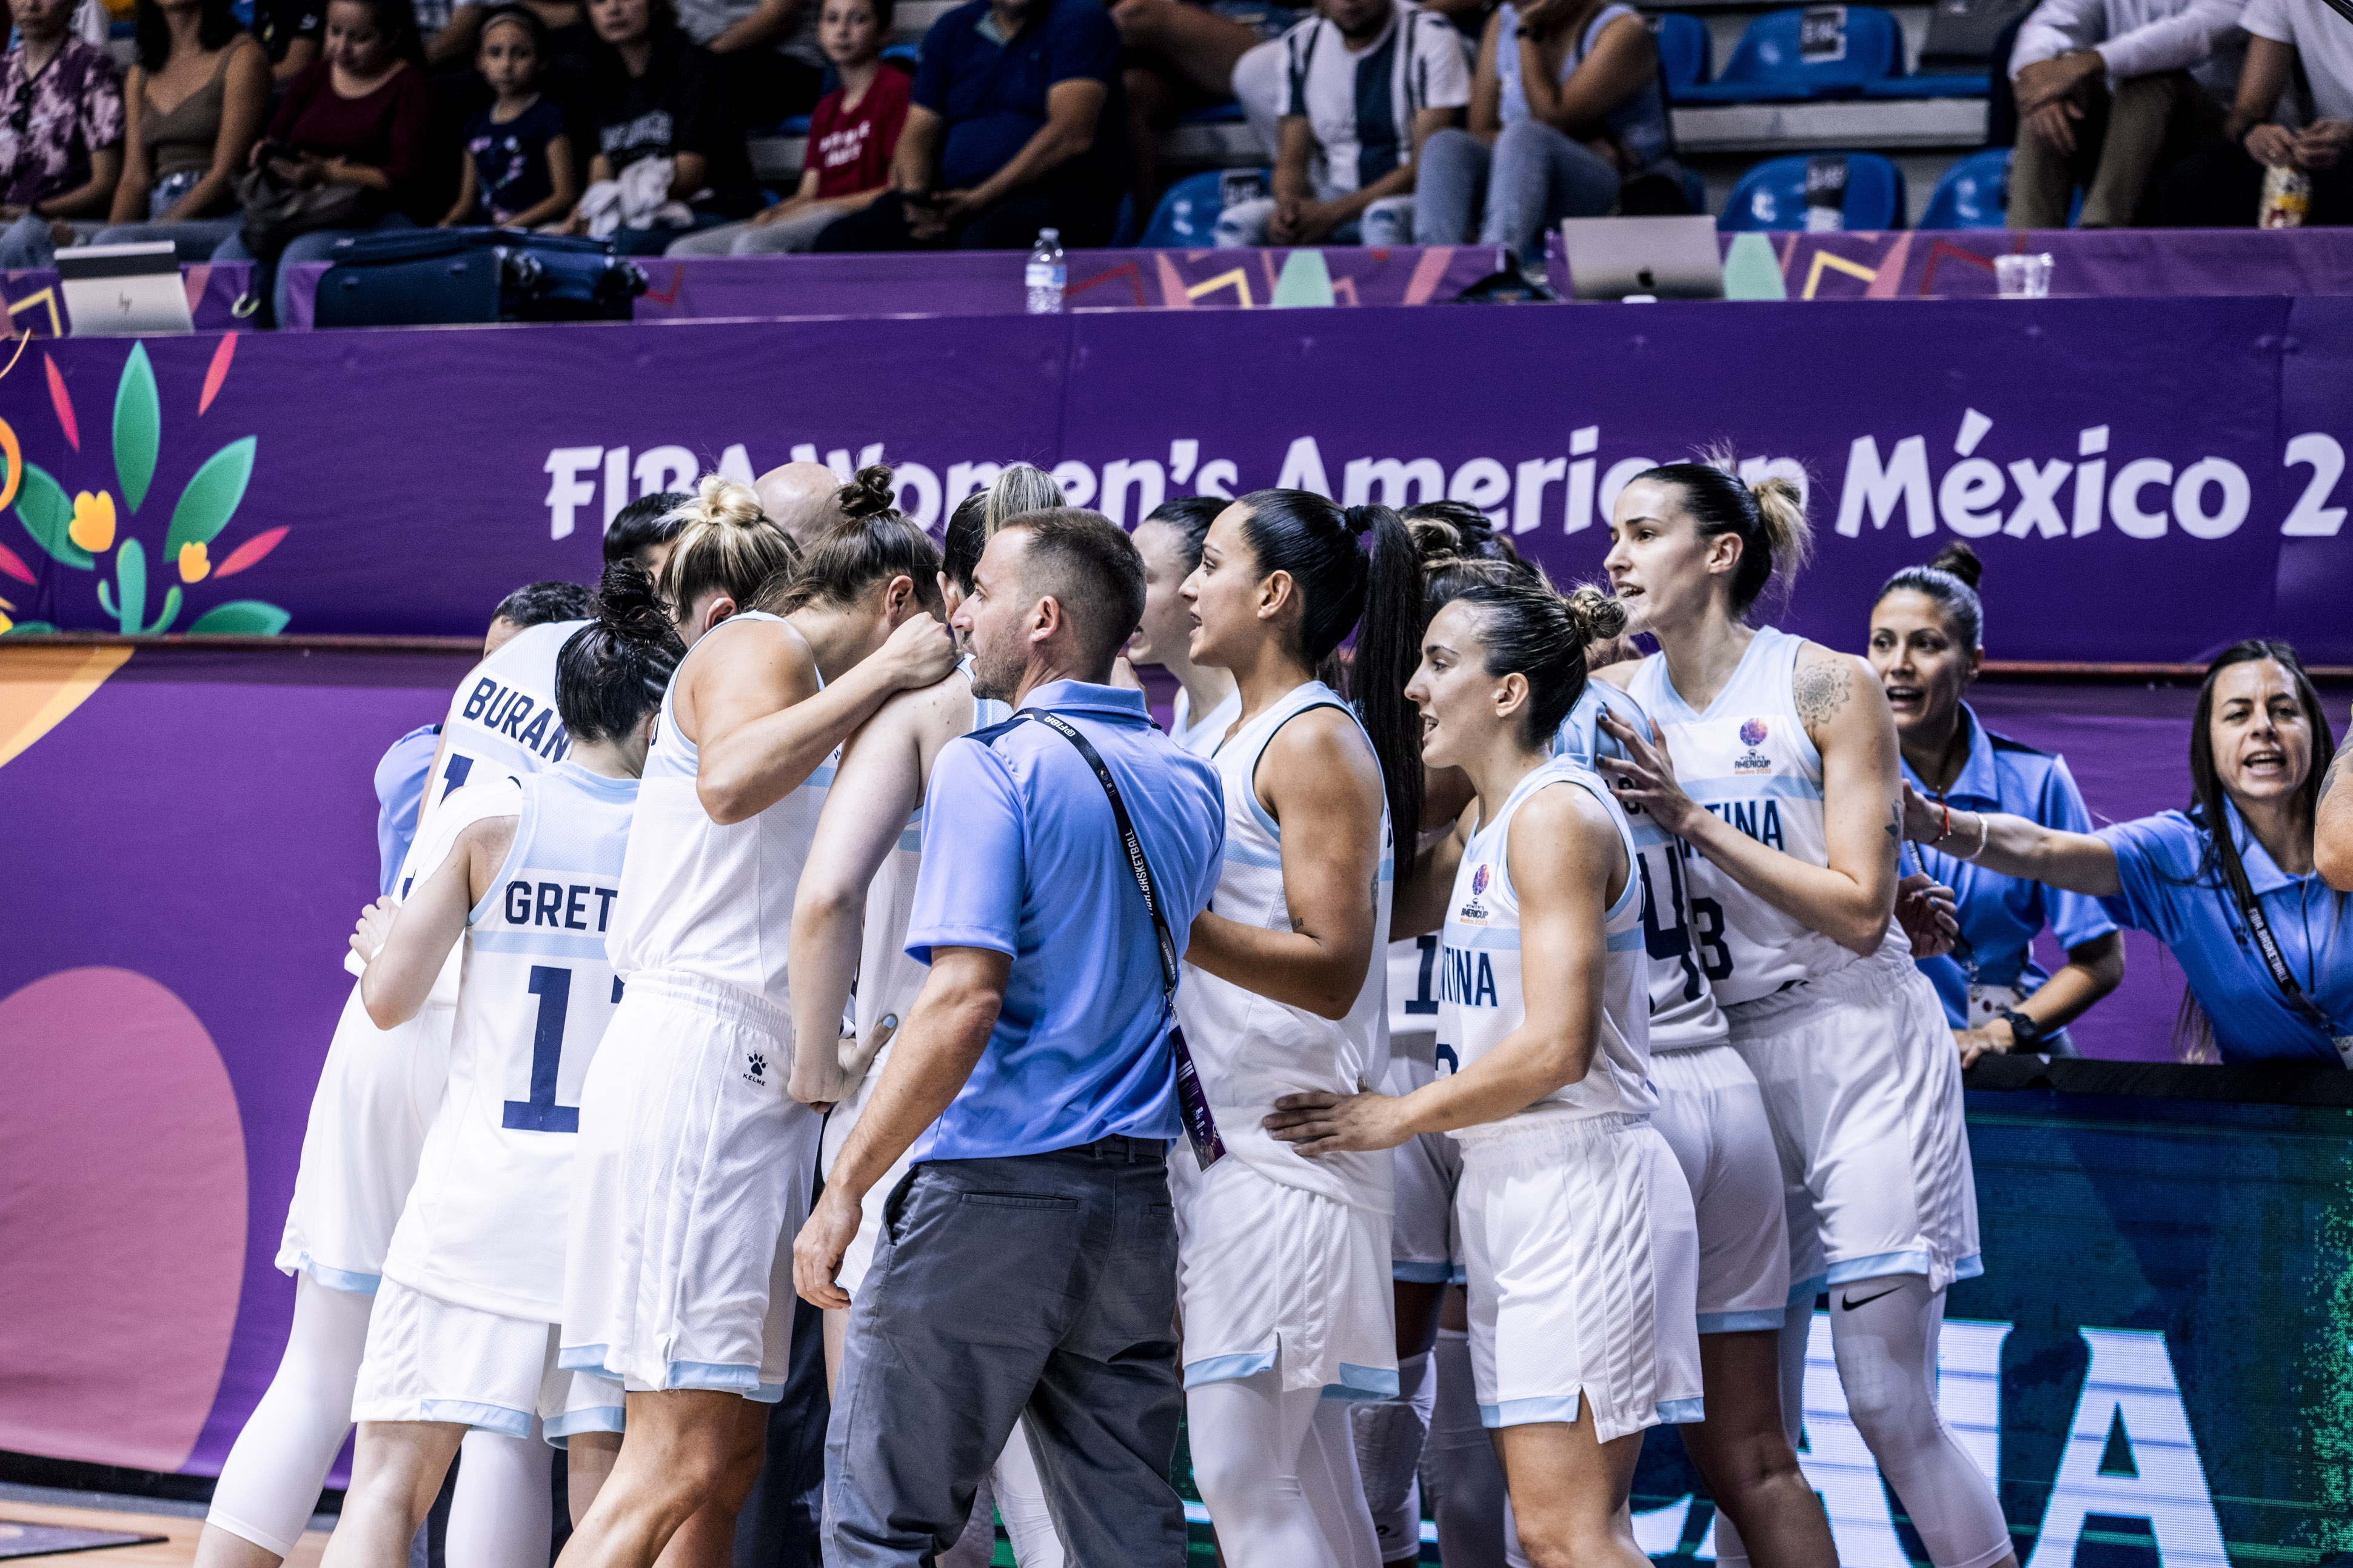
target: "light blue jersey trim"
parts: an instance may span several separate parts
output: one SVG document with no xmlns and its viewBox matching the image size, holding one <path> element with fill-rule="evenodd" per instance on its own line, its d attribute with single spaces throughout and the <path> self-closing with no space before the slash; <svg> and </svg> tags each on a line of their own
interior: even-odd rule
<svg viewBox="0 0 2353 1568">
<path fill-rule="evenodd" d="M 1280 855 L 1261 852 L 1238 844 L 1229 838 L 1225 845 L 1224 858 L 1227 861 L 1259 868 L 1281 868 L 1282 861 Z"/>
<path fill-rule="evenodd" d="M 1187 1389 L 1216 1382 L 1246 1378 L 1273 1367 L 1276 1351 L 1271 1347 L 1262 1351 L 1228 1354 L 1187 1363 L 1184 1370 L 1184 1384 Z"/>
<path fill-rule="evenodd" d="M 694 1389 L 743 1394 L 749 1397 L 756 1397 L 755 1390 L 761 1389 L 756 1368 L 734 1364 L 673 1361 L 665 1364 L 663 1384 L 666 1389 Z"/>
<path fill-rule="evenodd" d="M 1810 1311 L 1816 1298 L 1822 1294 L 1827 1285 L 1827 1276 L 1816 1275 L 1803 1280 L 1792 1281 L 1787 1303 L 1788 1309 Z"/>
<path fill-rule="evenodd" d="M 832 763 L 820 763 L 806 779 L 802 787 L 829 788 L 833 783 L 839 769 Z"/>
<path fill-rule="evenodd" d="M 1607 939 L 1607 951 L 1612 952 L 1629 952 L 1643 947 L 1645 942 L 1645 933 L 1638 928 L 1611 934 Z"/>
<path fill-rule="evenodd" d="M 922 836 L 920 828 L 912 827 L 902 831 L 897 843 L 897 847 L 901 852 L 911 853 L 920 853 L 922 846 Z"/>
<path fill-rule="evenodd" d="M 1825 1278 L 1826 1287 L 1834 1287 L 1856 1280 L 1893 1275 L 1929 1275 L 1931 1271 L 1927 1251 L 1915 1248 L 1831 1263 Z"/>
<path fill-rule="evenodd" d="M 1564 1396 L 1543 1396 L 1505 1401 L 1496 1405 L 1481 1405 L 1479 1408 L 1482 1426 L 1490 1429 L 1511 1426 L 1556 1422 L 1572 1425 L 1577 1420 L 1581 1405 L 1580 1394 L 1573 1394 Z"/>
<path fill-rule="evenodd" d="M 1463 950 L 1519 951 L 1521 947 L 1521 933 L 1518 929 L 1481 928 L 1450 922 L 1443 928 L 1442 938 L 1445 946 Z"/>
<path fill-rule="evenodd" d="M 309 1274 L 318 1283 L 328 1288 L 350 1293 L 373 1296 L 378 1293 L 382 1281 L 381 1274 L 353 1272 L 332 1268 L 320 1263 L 304 1251 L 296 1262 L 295 1272 Z"/>
<path fill-rule="evenodd" d="M 607 937 L 599 934 L 581 935 L 524 931 L 477 931 L 471 939 L 477 952 L 516 952 L 536 956 L 561 957 L 598 962 L 607 959 Z"/>
<path fill-rule="evenodd" d="M 1451 1281 L 1455 1272 L 1454 1266 L 1448 1262 L 1392 1261 L 1393 1280 L 1419 1283 L 1447 1283 Z"/>
<path fill-rule="evenodd" d="M 609 1344 L 599 1343 L 591 1345 L 559 1346 L 557 1364 L 561 1370 L 586 1370 L 608 1377 L 616 1376 L 606 1367 L 606 1359 L 609 1352 Z"/>
<path fill-rule="evenodd" d="M 1751 800 L 1768 796 L 1820 801 L 1825 797 L 1822 786 L 1805 778 L 1786 774 L 1676 781 L 1691 798 L 1704 805 L 1724 800 Z"/>
<path fill-rule="evenodd" d="M 533 1414 L 482 1403 L 457 1400 L 426 1399 L 419 1403 L 419 1419 L 427 1422 L 458 1424 L 517 1438 L 529 1437 Z"/>
<path fill-rule="evenodd" d="M 1399 1394 L 1399 1378 L 1395 1369 L 1368 1368 L 1344 1363 L 1340 1364 L 1341 1383 L 1324 1385 L 1321 1396 L 1325 1399 L 1366 1400 L 1394 1399 Z"/>
<path fill-rule="evenodd" d="M 1784 1325 L 1787 1314 L 1785 1307 L 1716 1313 L 1702 1313 L 1697 1315 L 1697 1331 L 1701 1334 L 1778 1330 Z"/>
<path fill-rule="evenodd" d="M 602 1432 L 620 1433 L 626 1430 L 626 1407 L 617 1405 L 588 1407 L 569 1410 L 543 1423 L 543 1435 L 552 1447 L 566 1447 L 565 1438 L 579 1433 Z"/>
<path fill-rule="evenodd" d="M 1667 1425 L 1698 1424 L 1704 1420 L 1704 1397 L 1683 1400 L 1662 1402 L 1656 1407 L 1661 1422 Z"/>
<path fill-rule="evenodd" d="M 1985 1269 L 1981 1255 L 1973 1254 L 1957 1261 L 1955 1266 L 1955 1282 L 1982 1277 Z"/>
</svg>

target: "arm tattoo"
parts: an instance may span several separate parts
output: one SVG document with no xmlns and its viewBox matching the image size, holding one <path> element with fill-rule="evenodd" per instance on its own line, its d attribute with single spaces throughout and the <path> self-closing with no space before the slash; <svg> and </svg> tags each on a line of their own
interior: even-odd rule
<svg viewBox="0 0 2353 1568">
<path fill-rule="evenodd" d="M 1793 681 L 1793 700 L 1802 721 L 1810 728 L 1826 722 L 1842 710 L 1851 697 L 1851 660 L 1834 657 L 1796 670 Z"/>
<path fill-rule="evenodd" d="M 2353 766 L 2353 746 L 2348 746 L 2337 755 L 2321 781 L 2316 801 L 2316 805 L 2326 801 L 2340 775 Z"/>
</svg>

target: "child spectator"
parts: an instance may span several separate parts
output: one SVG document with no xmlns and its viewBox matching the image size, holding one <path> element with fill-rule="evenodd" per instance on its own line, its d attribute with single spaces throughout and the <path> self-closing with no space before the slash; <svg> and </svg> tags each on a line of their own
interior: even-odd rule
<svg viewBox="0 0 2353 1568">
<path fill-rule="evenodd" d="M 340 238 L 378 228 L 411 226 L 399 208 L 420 169 L 428 102 L 411 0 L 331 0 L 326 9 L 322 58 L 290 82 L 263 142 L 256 146 L 249 162 L 272 165 L 281 176 L 301 186 L 350 185 L 367 191 L 377 216 L 365 224 L 300 233 L 274 258 L 256 258 L 240 233 L 227 239 L 213 253 L 218 260 L 263 260 L 276 321 L 285 321 L 288 267 L 325 258 Z"/>
<path fill-rule="evenodd" d="M 2312 184 L 2306 225 L 2353 225 L 2353 25 L 2321 0 L 2250 0 L 2240 22 L 2250 37 L 2230 132 L 2257 165 L 2303 170 Z M 2295 129 L 2270 122 L 2300 68 L 2302 79 Z M 2253 211 L 2253 184 L 2248 182 L 2243 210 Z"/>
<path fill-rule="evenodd" d="M 475 113 L 465 125 L 460 195 L 439 226 L 485 222 L 503 227 L 527 228 L 562 217 L 572 210 L 579 196 L 577 168 L 561 110 L 540 92 L 539 79 L 547 60 L 544 25 L 530 7 L 519 4 L 496 6 L 480 23 L 477 68 L 496 100 Z"/>
<path fill-rule="evenodd" d="M 805 251 L 832 221 L 867 207 L 888 188 L 891 162 L 911 102 L 912 82 L 907 75 L 883 63 L 880 53 L 891 29 L 892 0 L 824 0 L 819 39 L 842 85 L 819 101 L 811 116 L 799 187 L 792 196 L 744 222 L 691 235 L 670 245 L 669 256 L 754 255 Z"/>
<path fill-rule="evenodd" d="M 1413 194 L 1422 145 L 1444 129 L 1457 125 L 1471 97 L 1471 80 L 1458 37 L 1443 18 L 1401 0 L 1324 0 L 1321 16 L 1295 26 L 1283 38 L 1288 81 L 1271 198 L 1237 204 L 1224 212 L 1217 226 L 1218 245 L 1409 244 L 1413 229 Z"/>
<path fill-rule="evenodd" d="M 1682 213 L 1685 207 L 1659 74 L 1656 45 L 1640 13 L 1618 0 L 1535 0 L 1522 6 L 1504 4 L 1490 19 L 1481 47 L 1467 132 L 1443 132 L 1426 152 L 1414 237 L 1424 245 L 1468 241 L 1508 245 L 1525 260 L 1541 260 L 1543 236 L 1565 217 L 1605 216 L 1616 207 L 1630 213 Z"/>
<path fill-rule="evenodd" d="M 234 189 L 267 116 L 272 75 L 265 49 L 238 26 L 229 0 L 137 0 L 134 20 L 137 58 L 126 86 L 127 135 L 124 170 L 113 197 L 110 226 L 96 237 L 100 245 L 173 239 L 184 262 L 201 262 L 240 227 Z"/>
<path fill-rule="evenodd" d="M 49 266 L 55 247 L 95 232 L 103 217 L 121 172 L 124 116 L 119 73 L 105 49 L 70 36 L 76 0 L 9 0 L 17 39 L 0 68 L 0 219 L 9 226 L 0 237 L 0 265 L 12 268 Z"/>
<path fill-rule="evenodd" d="M 599 138 L 589 173 L 590 187 L 565 226 L 568 232 L 610 236 L 623 254 L 658 255 L 684 229 L 714 227 L 749 216 L 760 206 L 741 125 L 730 111 L 712 57 L 681 33 L 666 0 L 590 0 L 590 20 L 599 40 L 589 89 Z"/>
<path fill-rule="evenodd" d="M 1029 247 L 1042 227 L 1057 227 L 1068 247 L 1108 244 L 1126 173 L 1118 32 L 1097 0 L 970 0 L 940 18 L 927 33 L 904 131 L 892 163 L 892 188 L 861 211 L 839 219 L 820 235 L 814 249 L 829 251 Z"/>
</svg>

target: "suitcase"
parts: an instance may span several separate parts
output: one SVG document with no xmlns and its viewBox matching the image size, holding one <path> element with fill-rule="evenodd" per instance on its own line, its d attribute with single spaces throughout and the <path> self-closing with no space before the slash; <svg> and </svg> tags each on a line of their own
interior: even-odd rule
<svg viewBox="0 0 2353 1568">
<path fill-rule="evenodd" d="M 338 241 L 315 298 L 314 322 L 319 328 L 630 319 L 633 300 L 649 286 L 641 269 L 613 253 L 607 241 L 471 226 L 468 228 L 395 230 L 353 237 Z"/>
</svg>

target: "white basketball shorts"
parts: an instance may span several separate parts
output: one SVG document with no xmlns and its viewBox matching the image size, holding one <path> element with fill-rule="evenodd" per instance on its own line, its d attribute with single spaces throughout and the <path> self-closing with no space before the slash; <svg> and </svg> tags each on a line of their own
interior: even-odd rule
<svg viewBox="0 0 2353 1568">
<path fill-rule="evenodd" d="M 1652 1051 L 1650 1074 L 1660 1099 L 1651 1121 L 1674 1154 L 1691 1194 L 1700 1242 L 1697 1288 L 1699 1333 L 1777 1330 L 1784 1321 L 1789 1280 L 1789 1257 L 1780 1167 L 1761 1094 L 1750 1068 L 1728 1044 L 1687 1050 Z"/>
<path fill-rule="evenodd" d="M 1976 1202 L 1957 1049 L 1939 1000 L 1897 938 L 1870 957 L 1769 997 L 1727 1008 L 1734 1045 L 1757 1079 L 1775 1139 L 1787 1197 L 1792 1280 L 1789 1301 L 1808 1306 L 1827 1287 L 1890 1274 L 1925 1274 L 1935 1290 L 1981 1273 Z"/>
<path fill-rule="evenodd" d="M 573 1433 L 623 1430 L 623 1399 L 619 1387 L 595 1373 L 565 1372 L 556 1365 L 557 1326 L 456 1305 L 387 1279 L 378 1290 L 353 1397 L 353 1420 L 453 1423 L 522 1438 L 538 1432 L 559 1445 Z"/>
<path fill-rule="evenodd" d="M 440 1001 L 428 1001 L 414 1019 L 387 1032 L 375 1028 L 354 984 L 335 1028 L 311 1108 L 292 1198 L 275 1264 L 284 1273 L 308 1272 L 322 1286 L 369 1294 L 376 1291 L 392 1237 L 417 1174 L 422 1147 L 446 1084 L 455 1008 Z"/>
<path fill-rule="evenodd" d="M 1448 1133 L 1418 1134 L 1393 1151 L 1395 1206 L 1391 1229 L 1392 1274 L 1397 1280 L 1427 1283 L 1461 1283 L 1465 1278 L 1455 1218 L 1455 1195 L 1461 1171 L 1460 1143 Z M 1435 1070 L 1422 1059 L 1429 1052 L 1423 1041 L 1405 1042 L 1423 1047 L 1417 1051 L 1401 1050 L 1396 1041 L 1381 1090 L 1399 1098 L 1435 1079 Z"/>
<path fill-rule="evenodd" d="M 631 976 L 584 1082 L 571 1211 L 561 1358 L 565 1368 L 600 1371 L 632 1392 L 681 1388 L 733 1392 L 768 1403 L 779 1398 L 786 1370 L 794 1303 L 791 1246 L 808 1210 L 821 1121 L 787 1095 L 791 1028 L 784 1010 L 723 984 L 668 971 Z"/>
<path fill-rule="evenodd" d="M 1659 1424 L 1697 1422 L 1704 1417 L 1695 1313 L 1698 1241 L 1688 1190 L 1666 1142 L 1642 1118 L 1611 1115 L 1488 1123 L 1465 1140 L 1459 1204 L 1467 1268 L 1473 1378 L 1482 1422 L 1489 1427 L 1575 1420 L 1589 1402 L 1598 1439 L 1604 1443 Z"/>
</svg>

